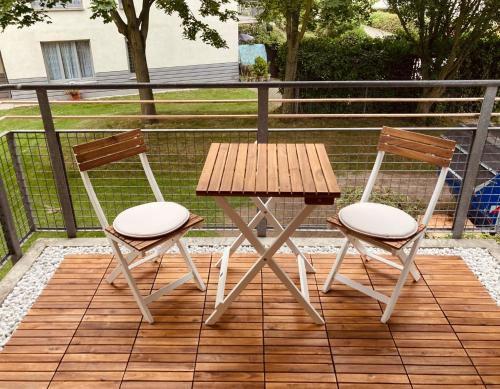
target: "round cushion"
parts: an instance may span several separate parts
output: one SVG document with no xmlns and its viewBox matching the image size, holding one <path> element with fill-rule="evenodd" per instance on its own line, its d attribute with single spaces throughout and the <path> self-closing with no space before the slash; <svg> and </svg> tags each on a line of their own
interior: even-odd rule
<svg viewBox="0 0 500 389">
<path fill-rule="evenodd" d="M 144 204 L 127 209 L 119 214 L 115 219 L 113 223 L 113 228 L 119 233 L 126 236 L 134 238 L 152 238 L 164 235 L 177 229 L 186 223 L 190 216 L 189 211 L 181 205 L 173 202 L 153 202 Z"/>
<path fill-rule="evenodd" d="M 390 239 L 403 239 L 412 236 L 418 230 L 418 225 L 414 218 L 409 215 L 405 212 L 395 207 L 376 203 L 364 202 L 350 205 L 340 210 L 338 214 L 340 221 L 347 227 L 357 232 L 374 237 Z"/>
</svg>

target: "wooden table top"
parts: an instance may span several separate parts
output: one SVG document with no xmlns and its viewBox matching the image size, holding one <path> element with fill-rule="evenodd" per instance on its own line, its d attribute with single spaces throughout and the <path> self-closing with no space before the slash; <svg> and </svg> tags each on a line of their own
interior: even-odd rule
<svg viewBox="0 0 500 389">
<path fill-rule="evenodd" d="M 340 197 L 340 190 L 323 144 L 282 144 L 212 143 L 201 174 L 196 191 L 197 195 L 222 196 L 279 197 L 304 197 L 307 204 L 333 204 L 335 198 Z"/>
</svg>

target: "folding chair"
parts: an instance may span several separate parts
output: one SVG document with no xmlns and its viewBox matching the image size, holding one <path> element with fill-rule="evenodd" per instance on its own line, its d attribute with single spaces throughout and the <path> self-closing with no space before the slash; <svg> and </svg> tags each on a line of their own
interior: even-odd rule
<svg viewBox="0 0 500 389">
<path fill-rule="evenodd" d="M 326 219 L 329 223 L 340 230 L 346 238 L 339 252 L 323 287 L 323 292 L 327 293 L 331 288 L 332 281 L 337 280 L 387 305 L 381 318 L 382 323 L 388 322 L 409 272 L 415 281 L 420 280 L 420 274 L 414 264 L 414 259 L 443 188 L 455 146 L 455 142 L 437 137 L 410 132 L 392 128 L 384 127 L 380 135 L 376 160 L 360 202 L 347 206 L 339 211 L 338 216 Z M 441 169 L 428 206 L 420 224 L 412 217 L 400 209 L 381 204 L 368 202 L 383 160 L 385 153 L 389 153 L 439 166 Z M 400 275 L 391 295 L 388 296 L 338 273 L 350 244 L 354 247 L 365 260 L 372 259 L 380 261 L 401 271 Z M 401 264 L 392 261 L 368 251 L 363 242 L 365 242 L 389 252 L 398 258 Z M 405 253 L 404 249 L 410 249 L 409 254 Z"/>
<path fill-rule="evenodd" d="M 134 130 L 75 146 L 73 149 L 84 184 L 93 207 L 105 234 L 109 241 L 119 264 L 106 278 L 109 283 L 113 283 L 119 273 L 123 274 L 139 307 L 142 314 L 149 323 L 155 322 L 147 305 L 183 284 L 193 279 L 200 291 L 205 291 L 205 286 L 181 238 L 189 230 L 203 221 L 201 217 L 191 213 L 179 204 L 165 201 L 154 177 L 146 155 L 147 147 L 144 142 L 143 135 L 140 130 Z M 88 174 L 89 170 L 99 167 L 109 163 L 118 161 L 138 155 L 148 181 L 157 202 L 144 204 L 127 209 L 118 215 L 112 225 L 109 224 L 97 197 Z M 131 272 L 132 269 L 150 260 L 156 260 L 175 244 L 178 248 L 189 271 L 186 275 L 166 285 L 147 296 L 142 296 Z M 122 253 L 121 246 L 126 248 L 130 253 Z"/>
</svg>

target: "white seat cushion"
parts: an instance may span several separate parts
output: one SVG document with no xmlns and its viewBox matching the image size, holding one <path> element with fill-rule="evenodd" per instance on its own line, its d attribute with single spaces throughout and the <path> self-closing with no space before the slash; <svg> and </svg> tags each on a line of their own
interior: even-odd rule
<svg viewBox="0 0 500 389">
<path fill-rule="evenodd" d="M 348 206 L 340 210 L 338 214 L 340 221 L 347 227 L 357 232 L 374 237 L 390 239 L 402 239 L 407 238 L 415 234 L 418 228 L 418 224 L 415 219 L 400 209 L 382 204 L 366 202 L 362 203 L 356 203 Z"/>
<path fill-rule="evenodd" d="M 186 208 L 179 204 L 172 202 L 152 202 L 130 208 L 120 213 L 115 219 L 113 223 L 113 228 L 119 233 L 129 237 L 146 239 L 161 236 L 178 229 L 188 221 L 190 214 Z"/>
</svg>

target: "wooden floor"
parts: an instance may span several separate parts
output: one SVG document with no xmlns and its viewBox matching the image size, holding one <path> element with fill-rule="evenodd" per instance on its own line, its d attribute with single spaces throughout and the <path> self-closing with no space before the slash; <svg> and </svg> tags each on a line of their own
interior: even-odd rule
<svg viewBox="0 0 500 389">
<path fill-rule="evenodd" d="M 425 279 L 417 283 L 408 282 L 389 324 L 380 324 L 380 304 L 340 285 L 327 295 L 317 292 L 332 261 L 332 256 L 314 255 L 311 259 L 319 272 L 309 277 L 312 300 L 327 322 L 326 326 L 315 326 L 266 267 L 215 328 L 201 324 L 212 311 L 218 274 L 214 266 L 217 256 L 204 255 L 194 257 L 204 278 L 210 281 L 207 294 L 201 293 L 191 283 L 153 304 L 154 325 L 144 323 L 121 278 L 116 287 L 107 284 L 102 278 L 112 267 L 111 257 L 104 255 L 72 255 L 67 257 L 0 355 L 0 388 L 181 388 L 390 388 L 500 388 L 500 310 L 459 257 L 418 257 L 417 264 Z M 180 257 L 164 257 L 162 265 L 147 264 L 135 272 L 144 291 L 157 288 L 184 271 Z M 363 264 L 359 258 L 351 257 L 344 262 L 343 272 L 382 291 L 394 284 L 394 272 L 387 276 L 379 271 L 387 266 L 373 262 Z M 248 255 L 233 260 L 228 279 L 228 286 L 238 279 L 255 258 Z M 279 260 L 297 280 L 296 268 L 291 257 L 280 256 Z"/>
</svg>

